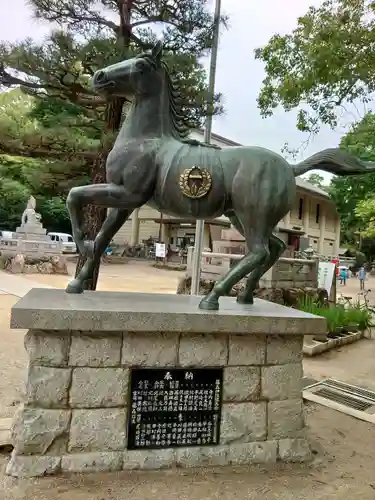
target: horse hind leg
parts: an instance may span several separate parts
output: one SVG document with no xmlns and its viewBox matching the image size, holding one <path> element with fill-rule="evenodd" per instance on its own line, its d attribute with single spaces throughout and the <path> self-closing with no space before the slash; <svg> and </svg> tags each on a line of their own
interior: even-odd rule
<svg viewBox="0 0 375 500">
<path fill-rule="evenodd" d="M 270 252 L 269 257 L 261 266 L 253 270 L 248 277 L 245 289 L 237 297 L 237 301 L 241 303 L 252 304 L 253 302 L 253 295 L 254 291 L 258 285 L 260 279 L 275 263 L 283 253 L 286 247 L 285 243 L 278 237 L 273 234 L 270 236 L 269 247 Z"/>
<path fill-rule="evenodd" d="M 220 296 L 229 295 L 233 286 L 259 266 L 261 266 L 269 259 L 269 252 L 268 243 L 269 237 L 262 228 L 261 224 L 255 228 L 243 225 L 243 229 L 248 248 L 248 253 L 238 262 L 230 270 L 222 279 L 217 282 L 211 292 L 201 300 L 199 307 L 204 310 L 217 310 L 219 306 L 218 300 Z"/>
</svg>

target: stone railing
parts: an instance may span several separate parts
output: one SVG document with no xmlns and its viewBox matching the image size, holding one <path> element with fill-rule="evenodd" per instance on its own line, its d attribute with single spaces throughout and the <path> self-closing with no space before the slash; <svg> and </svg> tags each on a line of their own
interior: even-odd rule
<svg viewBox="0 0 375 500">
<path fill-rule="evenodd" d="M 265 288 L 276 287 L 280 288 L 305 287 L 317 288 L 318 284 L 318 261 L 307 259 L 297 259 L 281 257 L 271 269 L 265 273 L 260 281 L 259 286 Z M 214 280 L 218 279 L 227 272 L 232 267 L 234 263 L 243 258 L 243 255 L 206 252 L 202 252 L 201 265 L 201 273 L 202 279 L 209 279 Z M 188 251 L 187 268 L 187 276 L 191 275 L 192 269 L 192 263 L 193 247 L 189 247 Z"/>
<path fill-rule="evenodd" d="M 7 256 L 13 256 L 20 254 L 36 257 L 35 258 L 52 255 L 61 254 L 62 252 L 61 244 L 54 242 L 51 240 L 47 241 L 43 240 L 24 240 L 20 238 L 14 238 L 10 239 L 6 238 L 0 238 L 0 254 Z"/>
</svg>

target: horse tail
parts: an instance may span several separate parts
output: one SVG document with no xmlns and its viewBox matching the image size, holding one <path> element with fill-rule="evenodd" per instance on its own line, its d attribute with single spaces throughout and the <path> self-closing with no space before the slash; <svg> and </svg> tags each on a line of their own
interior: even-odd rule
<svg viewBox="0 0 375 500">
<path fill-rule="evenodd" d="M 365 162 L 357 158 L 350 153 L 338 148 L 330 148 L 317 153 L 297 164 L 292 166 L 295 178 L 313 169 L 319 169 L 340 176 L 360 175 L 375 172 L 375 162 Z"/>
</svg>

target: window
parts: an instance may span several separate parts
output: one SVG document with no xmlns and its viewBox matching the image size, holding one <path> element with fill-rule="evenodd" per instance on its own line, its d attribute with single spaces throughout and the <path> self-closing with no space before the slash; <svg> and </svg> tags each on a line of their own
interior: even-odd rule
<svg viewBox="0 0 375 500">
<path fill-rule="evenodd" d="M 67 240 L 69 241 L 67 242 L 73 242 L 73 240 L 72 236 L 68 236 Z"/>
<path fill-rule="evenodd" d="M 316 209 L 316 222 L 318 225 L 320 218 L 320 204 L 317 204 Z"/>
<path fill-rule="evenodd" d="M 299 200 L 299 205 L 298 218 L 301 219 L 302 219 L 303 211 L 303 200 L 301 197 Z"/>
</svg>

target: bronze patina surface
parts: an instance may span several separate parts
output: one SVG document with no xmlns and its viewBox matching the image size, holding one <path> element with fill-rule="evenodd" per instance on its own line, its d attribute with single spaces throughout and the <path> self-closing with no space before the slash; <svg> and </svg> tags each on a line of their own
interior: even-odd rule
<svg viewBox="0 0 375 500">
<path fill-rule="evenodd" d="M 91 276 L 96 263 L 113 237 L 135 209 L 148 204 L 167 214 L 198 219 L 214 218 L 224 214 L 230 219 L 232 225 L 245 237 L 248 251 L 242 260 L 236 263 L 228 272 L 200 302 L 200 309 L 214 310 L 219 308 L 219 297 L 227 294 L 238 281 L 247 276 L 247 286 L 237 300 L 244 303 L 253 303 L 253 291 L 262 275 L 274 264 L 284 251 L 285 243 L 272 232 L 278 223 L 294 206 L 296 197 L 295 177 L 314 169 L 321 169 L 337 175 L 355 175 L 375 171 L 375 164 L 363 162 L 346 152 L 335 148 L 322 151 L 292 167 L 281 155 L 260 147 L 233 147 L 222 149 L 188 138 L 189 126 L 183 114 L 183 104 L 162 59 L 162 45 L 159 41 L 152 51 L 99 70 L 93 75 L 93 86 L 96 91 L 107 96 L 123 96 L 132 98 L 132 105 L 108 157 L 106 168 L 107 183 L 76 187 L 70 191 L 67 201 L 75 241 L 80 252 L 89 258 L 79 274 L 67 287 L 67 293 L 83 293 L 83 282 Z M 90 204 L 111 208 L 101 230 L 94 242 L 85 241 L 83 229 L 83 207 Z"/>
</svg>

